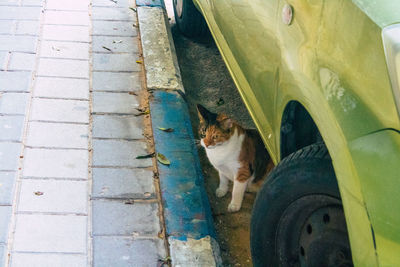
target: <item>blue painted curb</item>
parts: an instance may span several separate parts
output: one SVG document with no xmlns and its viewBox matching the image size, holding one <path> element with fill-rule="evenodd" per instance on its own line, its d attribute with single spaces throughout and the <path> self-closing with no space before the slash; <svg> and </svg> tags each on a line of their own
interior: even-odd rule
<svg viewBox="0 0 400 267">
<path fill-rule="evenodd" d="M 153 97 L 150 101 L 150 108 L 155 146 L 156 152 L 163 153 L 172 163 L 168 166 L 158 163 L 159 176 L 162 196 L 163 200 L 167 235 L 180 240 L 186 240 L 190 238 L 198 239 L 209 236 L 215 239 L 216 235 L 207 194 L 205 190 L 203 177 L 196 146 L 194 140 L 187 104 L 180 94 L 176 92 L 154 91 Z M 158 127 L 173 128 L 174 132 L 165 132 L 158 129 Z"/>
</svg>

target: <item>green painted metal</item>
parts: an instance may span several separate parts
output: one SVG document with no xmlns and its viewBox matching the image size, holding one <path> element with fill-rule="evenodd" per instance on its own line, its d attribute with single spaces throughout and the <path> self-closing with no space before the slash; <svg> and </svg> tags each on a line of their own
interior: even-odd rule
<svg viewBox="0 0 400 267">
<path fill-rule="evenodd" d="M 390 266 L 400 263 L 400 211 L 399 207 L 400 149 L 400 122 L 390 83 L 381 36 L 383 27 L 400 22 L 400 1 L 384 0 L 378 1 L 352 0 L 194 0 L 195 4 L 203 14 L 240 93 L 275 163 L 280 160 L 280 130 L 283 112 L 289 101 L 296 101 L 302 104 L 310 114 L 319 129 L 332 157 L 344 207 L 354 262 L 358 266 Z M 291 25 L 283 23 L 281 14 L 284 4 L 290 4 L 295 12 Z M 396 129 L 389 131 L 381 131 L 384 129 Z"/>
</svg>

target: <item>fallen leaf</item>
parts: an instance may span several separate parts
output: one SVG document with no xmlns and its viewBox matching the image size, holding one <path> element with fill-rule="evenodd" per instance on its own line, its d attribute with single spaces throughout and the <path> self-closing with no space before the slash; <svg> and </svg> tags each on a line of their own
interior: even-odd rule
<svg viewBox="0 0 400 267">
<path fill-rule="evenodd" d="M 128 94 L 137 96 L 137 93 L 133 92 L 129 92 Z"/>
<path fill-rule="evenodd" d="M 141 64 L 142 64 L 142 61 L 138 60 L 136 60 L 136 63 Z"/>
<path fill-rule="evenodd" d="M 130 205 L 134 204 L 134 200 L 133 199 L 129 199 L 125 201 L 124 204 Z"/>
<path fill-rule="evenodd" d="M 157 156 L 156 154 L 157 159 L 161 164 L 166 165 L 170 165 L 170 161 L 162 154 L 157 152 Z"/>
<path fill-rule="evenodd" d="M 155 153 L 154 152 L 146 155 L 140 155 L 135 158 L 137 159 L 144 159 L 154 157 Z"/>
<path fill-rule="evenodd" d="M 140 116 L 150 114 L 150 111 L 148 110 L 141 112 L 137 114 L 134 114 L 134 116 Z"/>
<path fill-rule="evenodd" d="M 130 7 L 129 9 L 130 9 L 135 12 L 137 12 L 137 9 L 135 8 Z"/>
<path fill-rule="evenodd" d="M 33 193 L 36 194 L 34 195 L 40 196 L 44 194 L 43 192 L 37 191 Z"/>
<path fill-rule="evenodd" d="M 224 104 L 224 102 L 223 98 L 218 98 L 220 99 L 216 102 L 217 106 L 220 106 Z"/>
<path fill-rule="evenodd" d="M 172 132 L 175 130 L 172 128 L 168 128 L 158 127 L 159 130 L 166 132 Z"/>
<path fill-rule="evenodd" d="M 52 50 L 59 51 L 60 51 L 60 49 L 54 46 L 52 46 Z"/>
<path fill-rule="evenodd" d="M 169 266 L 171 263 L 171 259 L 168 255 L 168 257 L 162 259 L 158 259 L 158 262 L 157 267 Z"/>
<path fill-rule="evenodd" d="M 113 43 L 122 43 L 122 40 L 113 40 Z"/>
<path fill-rule="evenodd" d="M 102 46 L 102 48 L 107 50 L 111 52 L 113 51 L 109 48 L 105 46 Z"/>
</svg>

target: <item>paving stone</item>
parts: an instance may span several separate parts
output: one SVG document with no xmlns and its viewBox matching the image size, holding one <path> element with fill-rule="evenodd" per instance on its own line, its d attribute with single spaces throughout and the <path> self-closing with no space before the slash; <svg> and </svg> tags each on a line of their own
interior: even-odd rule
<svg viewBox="0 0 400 267">
<path fill-rule="evenodd" d="M 13 171 L 17 170 L 18 163 L 20 154 L 21 154 L 21 148 L 22 148 L 20 143 L 0 142 L 0 170 L 8 170 Z"/>
<path fill-rule="evenodd" d="M 43 29 L 42 38 L 45 40 L 55 40 L 66 41 L 85 42 L 89 42 L 90 40 L 89 31 L 89 27 L 85 26 L 77 26 L 55 25 L 43 25 Z"/>
<path fill-rule="evenodd" d="M 4 263 L 6 258 L 7 250 L 7 245 L 2 243 L 0 243 L 0 263 Z"/>
<path fill-rule="evenodd" d="M 18 211 L 33 212 L 49 212 L 74 213 L 87 214 L 87 181 L 69 181 L 61 180 L 63 181 L 51 180 L 39 180 L 23 179 L 21 185 L 21 189 L 18 208 Z M 44 195 L 36 195 L 35 192 L 42 192 Z"/>
<path fill-rule="evenodd" d="M 95 20 L 101 20 L 122 21 L 132 21 L 130 22 L 136 21 L 136 16 L 135 12 L 127 8 L 117 8 L 119 7 L 114 8 L 102 7 L 93 7 L 92 10 L 92 19 Z"/>
<path fill-rule="evenodd" d="M 95 35 L 121 36 L 130 36 L 132 37 L 137 36 L 137 30 L 132 24 L 124 22 L 112 21 L 94 21 L 92 22 L 93 26 L 92 34 Z M 105 1 L 112 3 L 111 1 L 107 0 Z"/>
<path fill-rule="evenodd" d="M 0 8 L 0 16 L 2 20 L 39 20 L 40 15 L 42 9 L 39 7 L 20 7 L 8 6 L 4 6 Z"/>
<path fill-rule="evenodd" d="M 35 66 L 36 54 L 32 54 L 15 52 L 11 53 L 10 64 L 9 62 L 8 70 L 24 70 L 31 71 L 33 70 Z"/>
<path fill-rule="evenodd" d="M 96 53 L 98 54 L 93 54 L 93 71 L 112 71 L 116 72 L 120 71 L 121 72 L 126 71 L 124 72 L 140 71 L 141 69 L 140 64 L 135 63 L 138 59 L 138 55 L 126 54 L 102 54 Z"/>
<path fill-rule="evenodd" d="M 12 205 L 12 201 L 13 201 L 16 178 L 17 173 L 15 172 L 0 172 L 0 205 Z"/>
<path fill-rule="evenodd" d="M 34 98 L 32 103 L 31 114 L 31 120 L 37 120 L 57 122 L 89 123 L 89 106 L 88 101 L 71 100 L 55 99 L 46 99 Z"/>
<path fill-rule="evenodd" d="M 28 253 L 15 253 L 15 252 L 11 254 L 11 266 L 16 267 L 27 267 L 25 266 L 34 267 L 82 267 L 87 266 L 87 259 L 85 255 L 63 254 L 58 254 L 42 253 L 38 254 Z"/>
<path fill-rule="evenodd" d="M 43 4 L 44 0 L 22 0 L 22 5 L 25 6 L 43 6 Z"/>
<path fill-rule="evenodd" d="M 87 216 L 71 216 L 60 215 L 18 214 L 17 216 L 13 250 L 22 252 L 26 251 L 33 252 L 87 253 L 86 241 L 87 232 Z"/>
<path fill-rule="evenodd" d="M 32 21 L 18 21 L 17 23 L 16 30 L 16 34 L 32 35 L 36 35 L 35 36 L 39 34 L 39 24 L 37 23 L 32 23 Z"/>
<path fill-rule="evenodd" d="M 62 42 L 58 41 L 43 41 L 41 44 L 41 54 L 40 52 L 41 57 L 65 58 L 70 59 L 84 59 L 89 60 L 89 44 L 87 43 Z"/>
<path fill-rule="evenodd" d="M 22 141 L 22 134 L 23 130 L 24 118 L 23 116 L 0 116 L 0 140 L 15 141 Z"/>
<path fill-rule="evenodd" d="M 36 47 L 37 37 L 29 36 L 18 36 L 0 35 L 0 50 L 5 51 L 10 51 L 29 52 L 33 53 L 36 51 Z"/>
<path fill-rule="evenodd" d="M 23 115 L 25 114 L 26 106 L 28 100 L 29 94 L 25 93 L 2 93 L 2 94 L 0 98 L 0 114 L 16 114 Z"/>
<path fill-rule="evenodd" d="M 93 6 L 98 7 L 131 7 L 135 6 L 135 0 L 120 0 L 113 2 L 115 1 L 103 0 L 93 0 L 92 2 Z"/>
<path fill-rule="evenodd" d="M 12 212 L 12 207 L 10 206 L 0 206 L 0 243 L 6 243 L 8 238 L 8 229 Z"/>
<path fill-rule="evenodd" d="M 148 154 L 146 147 L 146 143 L 141 141 L 127 141 L 105 140 L 93 140 L 93 163 L 94 167 L 98 166 L 113 167 L 113 166 L 120 167 L 147 167 L 152 166 L 152 159 L 136 159 L 136 157 L 140 155 L 144 155 Z"/>
<path fill-rule="evenodd" d="M 66 98 L 81 99 L 89 100 L 89 80 L 82 79 L 64 78 L 42 77 L 37 77 L 36 82 L 34 94 L 37 97 Z"/>
<path fill-rule="evenodd" d="M 138 43 L 137 38 L 131 37 L 118 37 L 118 38 L 111 36 L 93 36 L 92 39 L 92 50 L 93 52 L 110 53 L 137 53 L 138 51 Z M 112 50 L 112 52 L 111 52 L 103 48 L 106 47 Z"/>
<path fill-rule="evenodd" d="M 0 205 L 12 205 L 12 203 L 14 195 L 14 191 L 17 173 L 16 172 L 6 171 L 1 171 L 0 174 Z"/>
<path fill-rule="evenodd" d="M 148 193 L 150 193 L 150 197 L 154 197 L 155 193 L 153 176 L 153 172 L 151 170 L 141 169 L 101 168 L 93 168 L 93 188 L 92 197 L 103 198 L 144 198 L 149 197 Z"/>
<path fill-rule="evenodd" d="M 14 26 L 14 22 L 12 21 L 2 21 L 0 24 L 0 34 L 11 34 L 13 32 Z M 2 4 L 1 2 L 0 5 Z"/>
<path fill-rule="evenodd" d="M 8 54 L 10 54 L 6 51 L 0 51 L 0 71 L 2 70 L 6 70 L 8 61 L 7 58 L 8 60 Z"/>
<path fill-rule="evenodd" d="M 49 76 L 60 77 L 83 78 L 89 78 L 89 65 L 88 61 L 84 60 L 57 59 L 53 59 L 41 58 L 39 61 L 38 76 Z"/>
<path fill-rule="evenodd" d="M 131 114 L 136 114 L 140 112 L 135 109 L 140 106 L 137 99 L 134 95 L 130 95 L 127 93 L 113 93 L 97 92 L 93 92 L 93 105 L 92 109 L 94 113 L 108 113 Z"/>
<path fill-rule="evenodd" d="M 47 9 L 64 10 L 86 11 L 88 10 L 89 2 L 91 1 L 85 0 L 48 0 L 46 6 Z"/>
<path fill-rule="evenodd" d="M 141 83 L 139 75 L 139 72 L 129 73 L 104 72 L 103 72 L 93 72 L 93 91 L 115 91 L 126 92 L 137 91 L 141 90 Z"/>
<path fill-rule="evenodd" d="M 160 229 L 160 225 L 158 217 L 158 203 L 143 203 L 125 204 L 123 200 L 93 200 L 93 217 L 92 221 L 93 229 L 93 235 L 122 235 L 143 234 L 150 234 L 156 236 Z"/>
<path fill-rule="evenodd" d="M 162 7 L 163 5 L 162 1 L 160 0 L 136 0 L 136 5 L 139 6 L 149 6 L 153 7 L 157 6 L 158 7 Z"/>
<path fill-rule="evenodd" d="M 141 117 L 131 116 L 123 116 L 101 115 L 93 115 L 93 131 L 92 135 L 95 139 L 96 137 L 105 138 L 139 139 L 143 139 L 143 120 Z M 1 139 L 1 132 L 0 137 Z"/>
<path fill-rule="evenodd" d="M 4 5 L 9 6 L 18 6 L 19 4 L 19 0 L 4 0 L 0 1 L 0 6 Z"/>
<path fill-rule="evenodd" d="M 26 148 L 25 150 L 23 174 L 26 177 L 40 177 L 44 178 L 48 177 L 55 178 L 80 178 L 87 179 L 88 173 L 88 151 L 84 150 L 73 150 L 51 149 L 46 149 Z"/>
<path fill-rule="evenodd" d="M 0 71 L 0 91 L 12 91 L 29 92 L 30 87 L 29 89 L 31 78 L 31 72 L 12 72 Z"/>
<path fill-rule="evenodd" d="M 88 149 L 88 125 L 68 124 L 58 123 L 36 122 L 30 122 L 29 125 L 26 144 L 27 146 L 40 147 L 72 148 L 79 148 Z"/>
<path fill-rule="evenodd" d="M 166 253 L 161 239 L 136 239 L 129 237 L 94 237 L 93 241 L 94 251 L 94 258 L 93 263 L 94 267 L 123 266 L 157 266 L 159 259 L 165 258 Z"/>
<path fill-rule="evenodd" d="M 89 26 L 89 16 L 88 12 L 76 11 L 57 11 L 47 10 L 45 13 L 44 24 L 67 25 L 74 25 Z"/>
</svg>

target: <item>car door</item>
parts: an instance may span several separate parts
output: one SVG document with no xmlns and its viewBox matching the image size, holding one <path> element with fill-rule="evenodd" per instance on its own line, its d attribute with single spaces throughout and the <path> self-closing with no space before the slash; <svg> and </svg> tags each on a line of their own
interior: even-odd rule
<svg viewBox="0 0 400 267">
<path fill-rule="evenodd" d="M 279 74 L 278 70 L 279 62 L 279 50 L 276 39 L 276 21 L 278 0 L 210 0 L 214 19 L 226 42 L 232 54 L 238 69 L 232 68 L 233 76 L 243 75 L 246 81 L 238 84 L 239 90 L 267 146 L 274 155 L 276 151 L 275 136 L 272 126 L 274 122 L 275 98 L 276 91 Z"/>
</svg>

